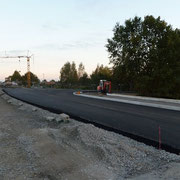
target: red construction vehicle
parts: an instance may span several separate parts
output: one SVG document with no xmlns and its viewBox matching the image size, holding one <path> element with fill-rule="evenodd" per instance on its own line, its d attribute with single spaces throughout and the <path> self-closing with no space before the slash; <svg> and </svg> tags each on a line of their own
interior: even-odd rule
<svg viewBox="0 0 180 180">
<path fill-rule="evenodd" d="M 103 93 L 111 93 L 111 81 L 104 80 L 100 80 L 99 86 L 97 87 L 97 91 Z"/>
</svg>

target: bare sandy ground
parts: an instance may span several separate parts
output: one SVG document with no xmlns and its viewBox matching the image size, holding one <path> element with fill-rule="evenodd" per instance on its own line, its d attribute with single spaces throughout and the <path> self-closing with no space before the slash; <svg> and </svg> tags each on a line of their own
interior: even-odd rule
<svg viewBox="0 0 180 180">
<path fill-rule="evenodd" d="M 120 135 L 100 129 L 91 125 L 78 122 L 72 119 L 68 121 L 63 119 L 60 115 L 53 114 L 11 98 L 0 91 L 0 175 L 0 179 L 15 179 L 19 180 L 24 179 L 75 180 L 110 180 L 133 179 L 180 179 L 180 157 L 177 155 L 169 153 L 164 151 L 160 151 L 154 148 L 135 141 Z"/>
</svg>

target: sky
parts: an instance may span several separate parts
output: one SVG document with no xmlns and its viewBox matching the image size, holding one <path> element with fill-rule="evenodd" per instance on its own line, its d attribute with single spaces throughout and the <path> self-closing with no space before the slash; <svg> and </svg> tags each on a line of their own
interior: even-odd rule
<svg viewBox="0 0 180 180">
<path fill-rule="evenodd" d="M 110 66 L 108 57 L 108 53 L 105 47 L 107 43 L 107 39 L 113 36 L 112 30 L 118 21 L 121 25 L 126 20 L 135 16 L 143 17 L 147 15 L 159 16 L 174 28 L 180 28 L 180 0 L 105 0 L 0 0 L 0 56 L 9 55 L 27 55 L 27 51 L 29 50 L 29 54 L 34 54 L 34 58 L 31 61 L 31 72 L 35 73 L 41 80 L 44 78 L 48 80 L 54 79 L 59 80 L 60 71 L 61 67 L 68 61 L 75 61 L 77 65 L 81 62 L 83 63 L 88 74 L 91 74 L 98 64 Z M 17 59 L 4 59 L 0 58 L 0 81 L 3 81 L 5 77 L 9 76 L 16 70 L 20 71 L 23 75 L 27 70 L 27 66 L 26 59 L 21 59 L 21 62 Z"/>
</svg>

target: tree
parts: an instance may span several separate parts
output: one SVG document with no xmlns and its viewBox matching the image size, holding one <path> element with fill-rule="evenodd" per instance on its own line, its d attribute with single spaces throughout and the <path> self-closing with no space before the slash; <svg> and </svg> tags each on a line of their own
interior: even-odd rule
<svg viewBox="0 0 180 180">
<path fill-rule="evenodd" d="M 31 81 L 31 85 L 38 84 L 40 83 L 40 81 L 38 77 L 36 76 L 38 75 L 36 75 L 31 72 L 30 71 Z M 27 84 L 27 74 L 29 73 L 24 73 L 26 74 L 22 76 L 22 84 L 26 86 Z"/>
<path fill-rule="evenodd" d="M 102 64 L 100 67 L 98 64 L 95 70 L 96 71 L 93 71 L 90 77 L 91 77 L 91 79 L 92 83 L 97 85 L 101 79 L 110 80 L 111 80 L 112 73 L 110 69 L 106 66 L 104 67 Z"/>
<path fill-rule="evenodd" d="M 70 79 L 71 66 L 70 62 L 66 62 L 68 63 L 65 63 L 63 67 L 61 68 L 60 73 L 60 79 L 61 83 L 65 84 L 63 83 L 69 83 L 70 82 L 69 78 Z"/>
<path fill-rule="evenodd" d="M 117 75 L 124 79 L 124 80 L 128 82 L 129 89 L 132 90 L 133 88 L 138 75 L 141 69 L 141 64 L 143 64 L 143 60 L 144 56 L 142 58 L 141 47 L 141 43 L 142 37 L 141 33 L 142 29 L 142 22 L 141 18 L 135 17 L 134 19 L 130 19 L 125 21 L 125 25 L 123 26 L 117 23 L 113 31 L 114 31 L 114 36 L 112 39 L 108 39 L 108 43 L 106 46 L 108 51 L 110 55 L 110 63 L 114 64 L 113 68 L 117 73 L 117 71 L 121 72 L 121 74 Z"/>
<path fill-rule="evenodd" d="M 11 81 L 19 82 L 23 79 L 22 78 L 19 72 L 18 71 L 14 71 L 13 75 L 11 77 Z"/>
<path fill-rule="evenodd" d="M 78 71 L 78 77 L 79 79 L 83 76 L 85 72 L 85 68 L 82 62 L 79 64 Z"/>
<path fill-rule="evenodd" d="M 180 96 L 180 84 L 179 80 L 180 74 L 180 45 L 180 35 L 179 30 L 173 30 L 171 26 L 164 21 L 159 18 L 161 17 L 155 18 L 152 16 L 146 16 L 143 21 L 141 18 L 137 17 L 127 20 L 124 25 L 116 24 L 114 30 L 114 35 L 112 39 L 108 39 L 108 43 L 106 46 L 109 53 L 110 63 L 114 64 L 113 65 L 113 79 L 119 80 L 119 83 L 123 83 L 127 82 L 129 90 L 137 90 L 140 94 L 156 96 L 172 97 L 176 97 Z M 176 92 L 173 90 L 176 89 Z"/>
<path fill-rule="evenodd" d="M 66 62 L 62 68 L 61 67 L 60 74 L 60 80 L 62 84 L 71 86 L 72 85 L 76 84 L 78 80 L 78 78 L 76 66 L 75 62 L 72 62 L 72 65 L 70 62 Z"/>
<path fill-rule="evenodd" d="M 83 86 L 90 86 L 91 85 L 90 80 L 90 78 L 89 78 L 87 73 L 85 71 L 83 75 L 82 76 L 82 77 L 79 78 L 79 84 Z"/>
<path fill-rule="evenodd" d="M 76 84 L 78 81 L 78 76 L 75 62 L 73 61 L 71 65 L 70 78 L 71 85 L 72 84 Z"/>
</svg>

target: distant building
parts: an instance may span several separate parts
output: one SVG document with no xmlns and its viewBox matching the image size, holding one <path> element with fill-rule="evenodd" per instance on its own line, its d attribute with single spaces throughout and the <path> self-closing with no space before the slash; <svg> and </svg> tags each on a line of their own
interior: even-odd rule
<svg viewBox="0 0 180 180">
<path fill-rule="evenodd" d="M 50 86 L 52 86 L 56 84 L 57 83 L 53 80 L 50 81 L 46 83 L 46 84 Z"/>
</svg>

